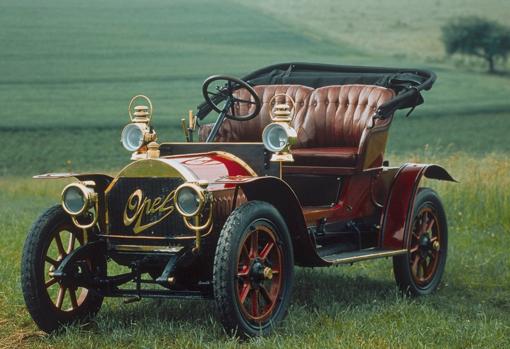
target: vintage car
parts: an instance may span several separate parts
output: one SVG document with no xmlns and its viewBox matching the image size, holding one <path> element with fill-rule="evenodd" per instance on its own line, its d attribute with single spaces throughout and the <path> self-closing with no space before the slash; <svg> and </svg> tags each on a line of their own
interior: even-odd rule
<svg viewBox="0 0 510 349">
<path fill-rule="evenodd" d="M 122 130 L 121 143 L 132 155 L 129 163 L 114 176 L 106 174 L 53 173 L 35 176 L 39 179 L 77 178 L 62 190 L 61 204 L 51 207 L 39 217 L 30 230 L 23 250 L 21 276 L 23 294 L 29 312 L 40 329 L 49 333 L 73 322 L 89 319 L 99 311 L 104 297 L 123 297 L 128 302 L 144 298 L 213 299 L 222 323 L 229 333 L 243 337 L 265 335 L 284 318 L 290 303 L 294 277 L 294 266 L 317 267 L 345 264 L 376 258 L 392 257 L 395 280 L 404 294 L 425 296 L 438 288 L 447 258 L 447 220 L 438 193 L 419 185 L 422 177 L 454 181 L 445 169 L 437 165 L 408 163 L 392 168 L 384 158 L 389 129 L 395 110 L 415 107 L 423 102 L 421 92 L 431 88 L 436 78 L 434 73 L 423 70 L 344 66 L 302 63 L 285 63 L 262 68 L 240 79 L 227 76 L 212 76 L 205 80 L 202 90 L 205 101 L 182 124 L 187 142 L 157 143 L 156 133 L 151 124 L 152 106 L 147 96 L 134 96 L 129 106 L 130 123 Z M 219 113 L 214 125 L 201 122 L 212 111 Z"/>
</svg>

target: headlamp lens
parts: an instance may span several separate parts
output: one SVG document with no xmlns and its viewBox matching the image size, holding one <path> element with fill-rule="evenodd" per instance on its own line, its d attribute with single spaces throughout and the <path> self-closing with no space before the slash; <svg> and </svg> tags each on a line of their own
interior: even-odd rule
<svg viewBox="0 0 510 349">
<path fill-rule="evenodd" d="M 62 196 L 63 198 L 63 204 L 65 209 L 71 214 L 77 214 L 81 213 L 85 209 L 86 201 L 85 195 L 79 187 L 75 186 L 68 186 L 64 191 Z"/>
<path fill-rule="evenodd" d="M 289 142 L 289 138 L 287 132 L 283 126 L 279 124 L 270 124 L 264 129 L 262 137 L 263 138 L 263 142 L 267 150 L 274 152 L 279 152 L 283 150 L 287 146 Z"/>
<path fill-rule="evenodd" d="M 122 131 L 121 140 L 122 144 L 126 150 L 133 152 L 138 150 L 143 144 L 144 138 L 144 131 L 140 125 L 132 123 L 127 125 Z"/>
</svg>

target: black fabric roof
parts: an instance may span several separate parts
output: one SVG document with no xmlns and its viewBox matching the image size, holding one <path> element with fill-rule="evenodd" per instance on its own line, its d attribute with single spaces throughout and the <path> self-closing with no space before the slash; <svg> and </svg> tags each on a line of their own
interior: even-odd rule
<svg viewBox="0 0 510 349">
<path fill-rule="evenodd" d="M 398 109 L 414 107 L 423 103 L 420 91 L 430 89 L 436 79 L 436 75 L 432 71 L 413 69 L 385 68 L 377 67 L 351 66 L 305 63 L 283 63 L 264 67 L 240 78 L 253 86 L 260 85 L 293 84 L 303 85 L 315 88 L 331 85 L 358 84 L 377 85 L 393 89 L 397 95 L 394 99 L 381 106 L 377 112 L 382 116 L 387 115 Z M 211 110 L 207 104 L 203 103 L 198 106 L 197 116 L 202 120 Z"/>
</svg>

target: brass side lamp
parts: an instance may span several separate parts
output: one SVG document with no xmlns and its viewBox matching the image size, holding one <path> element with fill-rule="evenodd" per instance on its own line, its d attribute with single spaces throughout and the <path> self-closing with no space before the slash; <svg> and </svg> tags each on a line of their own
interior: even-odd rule
<svg viewBox="0 0 510 349">
<path fill-rule="evenodd" d="M 132 98 L 128 107 L 128 112 L 131 122 L 123 128 L 121 136 L 121 142 L 126 150 L 133 152 L 133 159 L 139 158 L 138 155 L 147 153 L 147 144 L 157 141 L 157 136 L 150 124 L 153 112 L 152 104 L 149 98 L 144 95 L 137 95 Z M 145 100 L 144 104 L 133 106 L 137 100 Z"/>
<path fill-rule="evenodd" d="M 274 100 L 278 97 L 285 96 L 285 99 L 283 103 L 279 103 L 274 105 L 270 112 L 272 123 L 265 127 L 262 134 L 262 139 L 266 149 L 273 153 L 270 161 L 281 162 L 290 162 L 294 161 L 293 157 L 290 151 L 290 147 L 297 141 L 297 133 L 290 125 L 295 113 L 295 104 L 292 98 L 285 94 L 276 94 L 271 100 L 269 104 L 272 105 Z M 291 106 L 287 103 L 287 99 L 291 102 Z"/>
</svg>

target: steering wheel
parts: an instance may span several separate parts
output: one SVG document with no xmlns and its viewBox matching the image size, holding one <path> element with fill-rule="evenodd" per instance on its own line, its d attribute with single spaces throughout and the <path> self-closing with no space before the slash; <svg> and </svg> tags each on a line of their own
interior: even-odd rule
<svg viewBox="0 0 510 349">
<path fill-rule="evenodd" d="M 219 113 L 222 113 L 226 118 L 238 121 L 246 121 L 255 117 L 260 111 L 262 105 L 260 99 L 254 89 L 249 84 L 242 80 L 234 77 L 222 75 L 214 75 L 206 79 L 202 86 L 202 90 L 203 96 L 207 104 L 214 110 Z M 245 115 L 236 115 L 235 110 L 241 104 L 255 105 L 255 108 L 248 108 L 249 112 Z M 234 92 L 242 88 L 246 89 L 250 95 L 250 99 L 242 99 L 234 96 Z"/>
</svg>

